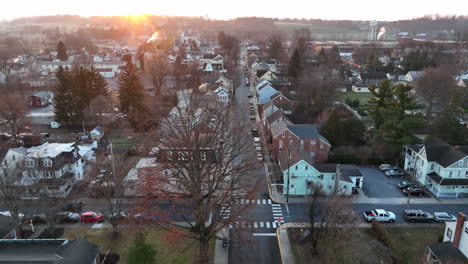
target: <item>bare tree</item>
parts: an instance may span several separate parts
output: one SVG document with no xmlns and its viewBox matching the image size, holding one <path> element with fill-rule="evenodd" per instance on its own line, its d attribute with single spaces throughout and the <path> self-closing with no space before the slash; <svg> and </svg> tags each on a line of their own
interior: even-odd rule
<svg viewBox="0 0 468 264">
<path fill-rule="evenodd" d="M 185 99 L 191 103 L 185 108 L 174 108 L 170 115 L 164 118 L 160 131 L 161 143 L 158 147 L 157 158 L 158 163 L 150 170 L 141 177 L 142 192 L 149 197 L 156 197 L 166 200 L 174 200 L 174 197 L 184 197 L 183 202 L 185 210 L 182 215 L 186 222 L 183 226 L 171 223 L 171 219 L 161 219 L 158 214 L 161 226 L 175 230 L 185 229 L 187 232 L 177 232 L 180 236 L 194 240 L 198 245 L 198 263 L 209 263 L 209 241 L 216 237 L 217 232 L 240 219 L 248 204 L 236 204 L 237 197 L 248 199 L 254 196 L 259 185 L 256 178 L 252 176 L 253 169 L 257 166 L 251 147 L 244 120 L 236 119 L 241 115 L 212 101 L 204 95 L 193 94 Z"/>
<path fill-rule="evenodd" d="M 151 78 L 155 91 L 155 95 L 161 95 L 161 90 L 164 84 L 165 79 L 171 71 L 171 66 L 168 60 L 166 53 L 162 52 L 152 54 L 145 62 L 145 69 L 149 74 Z"/>
<path fill-rule="evenodd" d="M 336 263 L 337 261 L 335 253 L 348 246 L 356 230 L 354 225 L 357 219 L 352 209 L 350 198 L 342 195 L 341 188 L 336 184 L 331 192 L 325 195 L 320 186 L 314 186 L 314 190 L 309 199 L 309 217 L 310 223 L 308 233 L 305 239 L 309 241 L 312 253 L 320 259 L 322 263 Z"/>
<path fill-rule="evenodd" d="M 12 136 L 15 142 L 19 142 L 19 136 L 30 122 L 30 118 L 27 116 L 28 112 L 27 108 L 26 103 L 22 97 L 18 95 L 5 95 L 0 97 L 0 118 L 4 121 L 6 125 L 9 129 Z"/>
<path fill-rule="evenodd" d="M 457 92 L 460 88 L 457 89 L 456 82 L 454 78 L 454 72 L 450 68 L 443 66 L 438 67 L 425 69 L 423 75 L 417 79 L 416 84 L 416 90 L 417 94 L 421 96 L 426 102 L 427 106 L 427 113 L 431 113 L 434 102 L 440 103 L 446 106 L 454 102 L 457 97 Z"/>
<path fill-rule="evenodd" d="M 100 95 L 93 99 L 92 99 L 88 107 L 85 108 L 84 113 L 84 119 L 86 124 L 91 125 L 105 125 L 111 121 L 111 115 L 114 113 L 112 107 L 112 98 L 109 96 Z"/>
<path fill-rule="evenodd" d="M 338 80 L 337 72 L 325 66 L 319 66 L 321 67 L 314 68 L 307 74 L 303 77 L 297 91 L 299 100 L 299 104 L 296 110 L 299 114 L 303 114 L 312 120 L 304 120 L 310 122 L 320 113 L 328 107 L 331 106 L 337 94 Z"/>
<path fill-rule="evenodd" d="M 25 209 L 22 195 L 28 192 L 30 186 L 23 180 L 22 169 L 21 170 L 22 163 L 22 159 L 18 157 L 5 160 L 5 163 L 1 165 L 0 170 L 0 196 L 2 203 L 6 208 L 12 218 L 20 222 L 22 222 L 26 213 Z"/>
<path fill-rule="evenodd" d="M 198 68 L 196 64 L 189 64 L 185 69 L 184 83 L 186 89 L 196 89 L 201 85 L 202 75 L 201 71 Z"/>
</svg>

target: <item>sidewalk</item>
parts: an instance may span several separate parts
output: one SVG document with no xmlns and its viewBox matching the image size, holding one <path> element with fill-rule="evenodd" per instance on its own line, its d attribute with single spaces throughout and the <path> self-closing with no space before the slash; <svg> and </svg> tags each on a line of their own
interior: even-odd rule
<svg viewBox="0 0 468 264">
<path fill-rule="evenodd" d="M 228 243 L 228 247 L 223 247 L 223 241 L 219 239 L 216 239 L 215 246 L 214 260 L 214 264 L 224 264 L 228 263 L 228 249 L 229 245 Z M 225 228 L 224 228 L 217 233 L 217 237 L 219 237 L 226 238 L 229 242 L 229 230 Z"/>
<path fill-rule="evenodd" d="M 277 230 L 278 247 L 279 247 L 281 259 L 283 264 L 294 264 L 294 258 L 293 253 L 291 249 L 290 243 L 287 231 L 287 228 L 295 228 L 308 227 L 308 224 L 304 223 L 283 223 Z"/>
</svg>

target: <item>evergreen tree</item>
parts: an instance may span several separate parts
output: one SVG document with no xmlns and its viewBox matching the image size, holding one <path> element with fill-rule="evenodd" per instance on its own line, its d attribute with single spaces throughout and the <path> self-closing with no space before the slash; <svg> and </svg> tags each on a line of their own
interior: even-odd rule
<svg viewBox="0 0 468 264">
<path fill-rule="evenodd" d="M 74 96 L 70 88 L 71 80 L 70 76 L 70 72 L 68 68 L 64 68 L 60 66 L 55 74 L 58 82 L 58 84 L 55 89 L 54 101 L 54 105 L 55 121 L 65 124 L 69 123 L 71 119 L 71 105 L 74 99 Z"/>
<path fill-rule="evenodd" d="M 294 81 L 297 82 L 301 77 L 303 72 L 303 68 L 302 59 L 298 49 L 296 48 L 293 53 L 290 59 L 288 67 L 288 77 Z"/>
<path fill-rule="evenodd" d="M 268 51 L 269 57 L 278 61 L 279 62 L 283 61 L 284 57 L 284 48 L 282 44 L 282 41 L 280 36 L 276 35 L 277 36 L 273 36 L 270 42 L 269 50 Z"/>
<path fill-rule="evenodd" d="M 468 143 L 468 130 L 465 126 L 460 123 L 460 119 L 463 114 L 458 108 L 448 107 L 443 110 L 430 126 L 430 136 L 439 138 L 452 145 L 463 145 Z"/>
<path fill-rule="evenodd" d="M 322 48 L 319 52 L 316 57 L 317 62 L 321 65 L 327 64 L 328 62 L 328 57 L 324 49 Z"/>
<path fill-rule="evenodd" d="M 328 56 L 328 62 L 330 66 L 336 69 L 337 68 L 341 65 L 342 62 L 338 47 L 335 45 L 334 45 Z"/>
<path fill-rule="evenodd" d="M 119 77 L 119 84 L 120 92 L 119 97 L 121 109 L 122 112 L 126 113 L 130 112 L 130 109 L 143 109 L 144 107 L 143 105 L 144 91 L 143 87 L 137 75 L 135 68 L 131 65 L 127 65 L 123 73 Z"/>
<path fill-rule="evenodd" d="M 329 118 L 321 130 L 321 134 L 330 141 L 333 146 L 352 145 L 359 145 L 365 143 L 364 138 L 366 134 L 366 128 L 363 122 L 359 120 L 354 118 L 348 119 L 341 119 L 335 110 L 333 111 L 329 117 Z"/>
<path fill-rule="evenodd" d="M 146 240 L 145 236 L 141 233 L 137 233 L 134 241 L 134 245 L 133 246 L 129 248 L 128 253 L 127 263 L 130 264 L 155 264 L 156 262 L 156 251 L 151 245 L 146 242 Z"/>
<path fill-rule="evenodd" d="M 63 61 L 67 61 L 68 57 L 67 50 L 65 44 L 61 41 L 59 41 L 57 45 L 57 56 L 59 60 Z"/>
<path fill-rule="evenodd" d="M 383 112 L 385 108 L 386 108 L 393 98 L 392 97 L 393 95 L 391 86 L 389 80 L 384 80 L 378 88 L 372 86 L 369 88 L 370 92 L 375 96 L 370 99 L 367 108 L 369 114 L 374 121 L 374 125 L 376 129 L 379 129 L 383 123 Z"/>
</svg>

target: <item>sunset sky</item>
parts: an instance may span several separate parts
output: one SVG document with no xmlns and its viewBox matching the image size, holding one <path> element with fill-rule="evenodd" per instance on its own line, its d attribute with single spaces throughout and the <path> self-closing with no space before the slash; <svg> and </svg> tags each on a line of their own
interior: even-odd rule
<svg viewBox="0 0 468 264">
<path fill-rule="evenodd" d="M 312 0 L 292 0 L 284 1 L 274 0 L 266 1 L 236 0 L 232 1 L 220 0 L 133 0 L 129 1 L 109 0 L 81 0 L 77 1 L 57 0 L 1 0 L 0 19 L 11 19 L 16 17 L 41 15 L 74 14 L 83 16 L 106 15 L 135 15 L 144 13 L 151 14 L 190 16 L 205 16 L 224 19 L 246 16 L 307 18 L 340 19 L 373 20 L 394 20 L 418 17 L 429 14 L 455 15 L 468 15 L 468 0 L 447 0 L 443 1 L 427 0 L 394 0 L 390 1 L 368 0 L 349 1 L 339 0 L 316 1 Z"/>
</svg>

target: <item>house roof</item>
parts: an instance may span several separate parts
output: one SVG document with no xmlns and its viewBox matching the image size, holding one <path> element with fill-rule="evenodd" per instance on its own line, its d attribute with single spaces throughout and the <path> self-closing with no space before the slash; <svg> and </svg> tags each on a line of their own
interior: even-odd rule
<svg viewBox="0 0 468 264">
<path fill-rule="evenodd" d="M 451 241 L 447 241 L 445 242 L 435 243 L 428 246 L 429 250 L 434 254 L 441 263 L 461 264 L 466 263 L 467 258 L 464 255 L 458 248 L 454 247 L 454 246 Z"/>
<path fill-rule="evenodd" d="M 387 77 L 385 73 L 379 72 L 370 73 L 366 72 L 361 72 L 360 75 L 361 79 L 370 79 L 374 80 L 376 79 L 380 80 L 387 79 Z"/>
<path fill-rule="evenodd" d="M 319 138 L 327 144 L 331 146 L 331 145 L 328 140 L 319 133 L 317 128 L 315 125 L 305 124 L 298 124 L 294 125 L 288 125 L 287 128 L 293 133 L 297 136 L 302 139 L 308 139 Z"/>
<path fill-rule="evenodd" d="M 312 165 L 314 164 L 314 159 L 303 149 L 294 144 L 293 144 L 287 149 L 285 149 L 279 152 L 279 160 L 280 166 L 283 171 L 288 169 L 288 165 L 292 166 L 299 162 L 299 161 L 303 160 L 309 164 Z"/>
<path fill-rule="evenodd" d="M 52 96 L 52 93 L 47 91 L 39 91 L 41 92 L 37 92 L 33 94 L 33 96 L 38 97 L 44 99 L 48 98 Z"/>
<path fill-rule="evenodd" d="M 8 216 L 0 215 L 0 239 L 1 239 L 5 238 L 8 234 L 20 224 L 21 223 Z"/>
<path fill-rule="evenodd" d="M 436 138 L 429 141 L 425 143 L 425 148 L 427 160 L 431 162 L 436 162 L 442 166 L 447 167 L 462 159 L 466 157 L 468 152 L 468 147 L 466 146 L 458 147 L 454 147 L 445 142 L 441 140 Z"/>
<path fill-rule="evenodd" d="M 287 118 L 281 110 L 277 110 L 277 111 L 270 115 L 266 118 L 266 122 L 269 124 L 271 124 L 277 120 L 283 120 L 288 123 L 290 123 L 289 119 Z"/>
<path fill-rule="evenodd" d="M 278 136 L 282 133 L 287 130 L 287 126 L 285 122 L 283 121 L 279 121 L 281 122 L 277 122 L 272 125 L 271 124 L 270 130 L 273 138 L 277 137 Z"/>
<path fill-rule="evenodd" d="M 101 247 L 84 239 L 67 240 L 63 239 L 14 239 L 12 240 L 0 240 L 0 263 L 30 263 L 53 264 L 89 264 L 93 263 L 97 255 L 100 251 Z"/>
<path fill-rule="evenodd" d="M 426 175 L 436 183 L 440 185 L 446 186 L 449 185 L 468 185 L 468 178 L 444 178 L 435 172 L 432 172 Z"/>
</svg>

